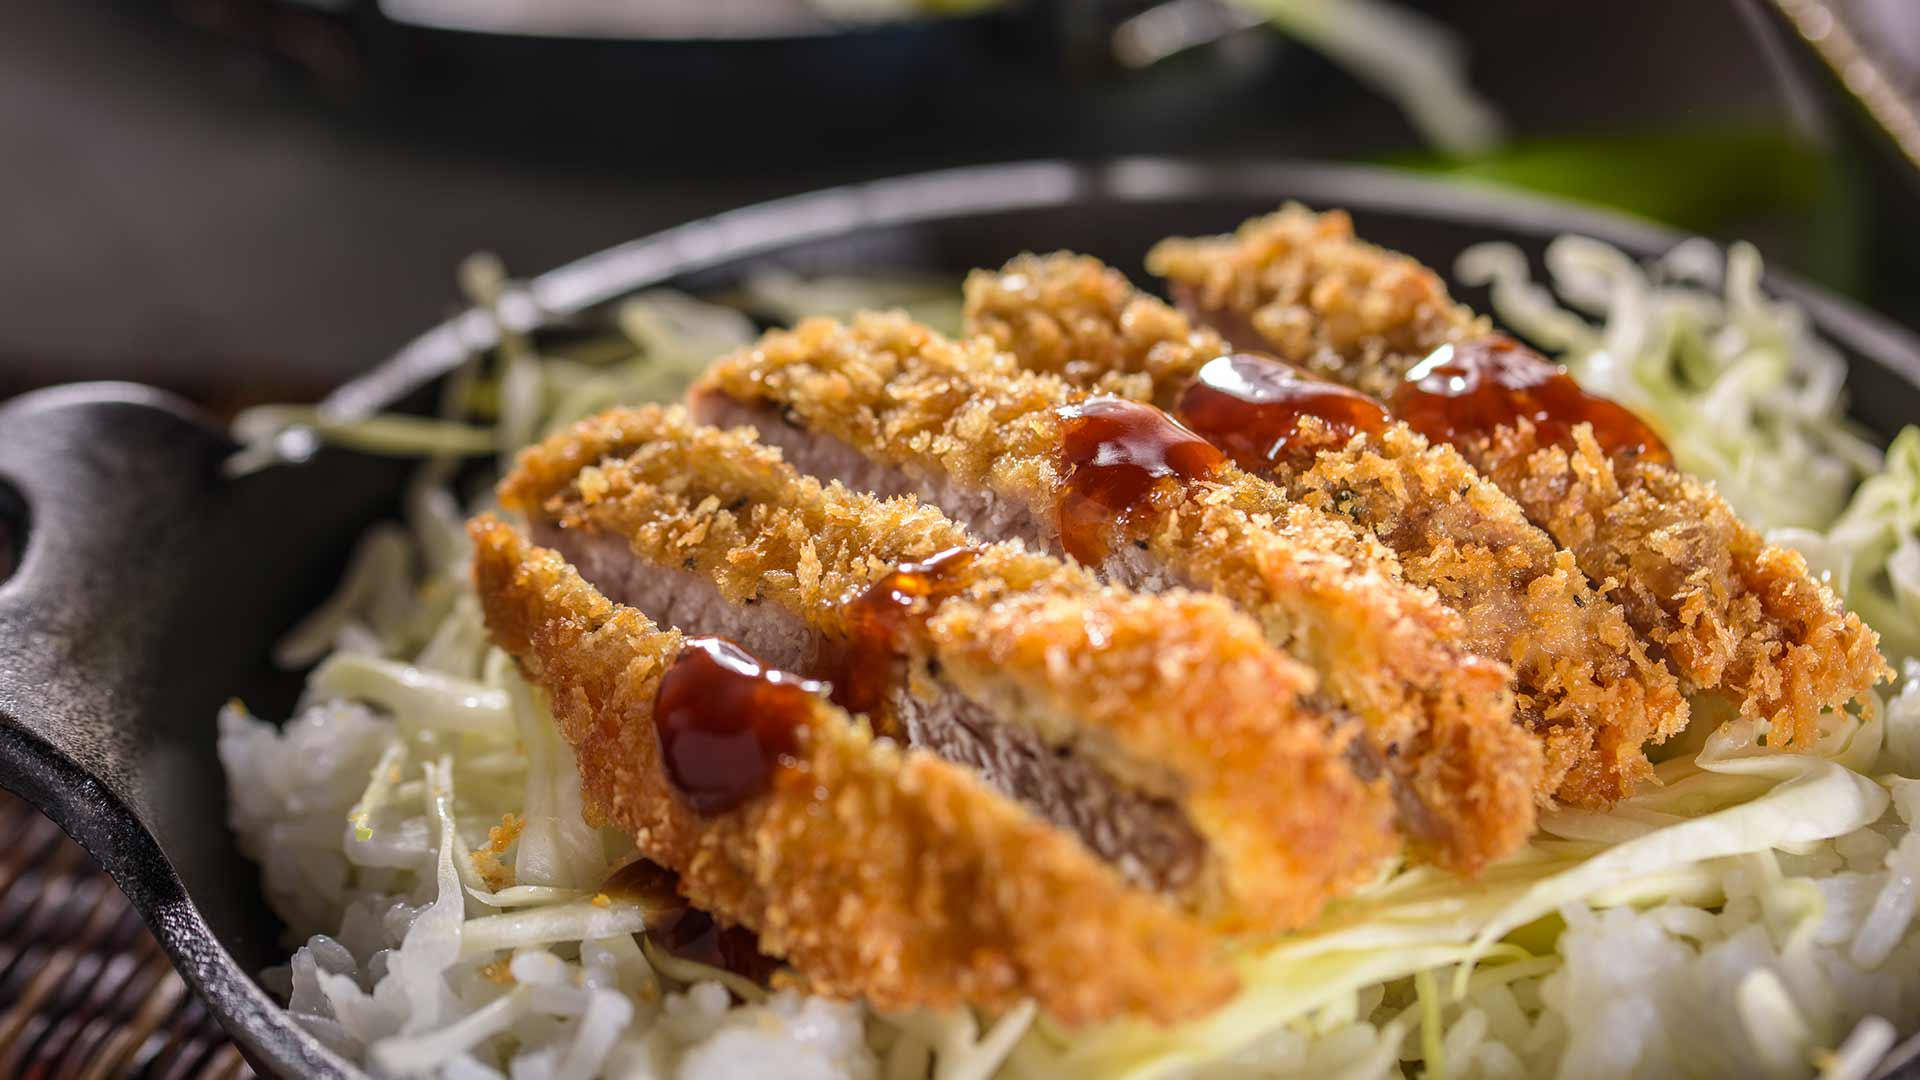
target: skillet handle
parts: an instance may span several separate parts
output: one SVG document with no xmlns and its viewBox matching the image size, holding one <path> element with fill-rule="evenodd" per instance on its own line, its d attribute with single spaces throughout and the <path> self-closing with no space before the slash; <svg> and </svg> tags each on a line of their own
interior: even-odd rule
<svg viewBox="0 0 1920 1080">
<path fill-rule="evenodd" d="M 215 752 L 215 711 L 225 696 L 261 683 L 267 643 L 309 598 L 286 586 L 300 574 L 322 578 L 361 524 L 348 499 L 382 498 L 387 492 L 352 470 L 228 481 L 219 466 L 232 448 L 227 436 L 177 397 L 132 384 L 81 384 L 34 392 L 0 406 L 0 518 L 11 524 L 18 565 L 0 588 L 0 783 L 42 810 L 96 858 L 130 899 L 180 971 L 251 1060 L 275 1063 L 279 1075 L 345 1079 L 349 1068 L 291 1021 L 246 974 L 280 958 L 276 926 L 257 890 L 257 872 L 236 850 L 225 821 L 225 782 Z"/>
<path fill-rule="evenodd" d="M 181 399 L 149 387 L 95 382 L 37 391 L 0 406 L 0 515 L 25 525 L 17 569 L 0 587 L 0 737 L 32 746 L 0 745 L 0 781 L 35 803 L 85 844 L 96 797 L 34 782 L 31 766 L 58 756 L 123 801 L 156 837 L 193 887 L 193 856 L 208 851 L 207 829 L 224 836 L 225 782 L 215 755 L 215 717 L 222 703 L 237 696 L 267 715 L 284 715 L 298 691 L 299 675 L 275 669 L 268 656 L 272 642 L 330 591 L 357 535 L 372 521 L 390 513 L 409 468 L 405 462 L 327 451 L 305 464 L 229 479 L 220 466 L 234 448 L 226 433 Z"/>
<path fill-rule="evenodd" d="M 124 829 L 137 824 L 154 840 L 205 912 L 239 905 L 232 875 L 242 871 L 226 828 L 225 777 L 216 756 L 216 715 L 222 703 L 237 696 L 268 716 L 284 716 L 298 692 L 300 676 L 271 665 L 270 644 L 330 591 L 355 539 L 370 522 L 391 513 L 410 466 L 404 462 L 326 451 L 302 465 L 228 479 L 220 469 L 234 444 L 186 402 L 164 392 L 131 384 L 98 382 L 35 391 L 0 407 L 0 515 L 24 524 L 25 539 L 14 574 L 0 585 L 0 783 L 31 801 L 114 871 L 114 850 L 139 845 Z"/>
<path fill-rule="evenodd" d="M 166 699 L 169 673 L 154 667 L 167 614 L 177 609 L 184 583 L 180 555 L 198 543 L 220 484 L 218 464 L 230 448 L 227 439 L 178 398 L 144 386 L 93 382 L 28 393 L 0 407 L 0 480 L 11 488 L 0 495 L 0 512 L 11 519 L 16 567 L 0 591 L 0 712 L 11 736 L 30 738 L 69 761 L 147 820 L 153 807 L 139 768 L 145 734 L 129 722 L 136 708 Z M 85 843 L 99 794 L 44 788 L 20 771 L 48 763 L 25 759 L 10 745 L 0 775 Z"/>
</svg>

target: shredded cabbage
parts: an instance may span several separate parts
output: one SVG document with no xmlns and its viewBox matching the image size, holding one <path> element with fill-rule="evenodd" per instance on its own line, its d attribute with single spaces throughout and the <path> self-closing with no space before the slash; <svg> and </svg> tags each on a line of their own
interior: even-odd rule
<svg viewBox="0 0 1920 1080">
<path fill-rule="evenodd" d="M 1862 483 L 1847 506 L 1824 532 L 1810 529 L 1780 529 L 1770 537 L 1799 549 L 1841 592 L 1846 602 L 1881 634 L 1884 651 L 1898 660 L 1920 655 L 1920 428 L 1908 427 L 1889 446 L 1883 471 Z"/>
<path fill-rule="evenodd" d="M 1545 258 L 1554 292 L 1533 281 L 1524 255 L 1510 244 L 1486 244 L 1469 249 L 1458 259 L 1457 274 L 1464 282 L 1491 285 L 1493 311 L 1505 325 L 1550 351 L 1586 386 L 1632 407 L 1656 427 L 1683 468 L 1712 479 L 1744 519 L 1762 528 L 1788 526 L 1821 529 L 1834 520 L 1861 479 L 1881 469 L 1881 453 L 1845 418 L 1845 359 L 1816 336 L 1802 311 L 1760 293 L 1760 256 L 1750 245 L 1735 244 L 1722 259 L 1717 248 L 1702 241 L 1686 242 L 1649 268 L 1599 241 L 1567 235 L 1550 243 Z"/>
</svg>

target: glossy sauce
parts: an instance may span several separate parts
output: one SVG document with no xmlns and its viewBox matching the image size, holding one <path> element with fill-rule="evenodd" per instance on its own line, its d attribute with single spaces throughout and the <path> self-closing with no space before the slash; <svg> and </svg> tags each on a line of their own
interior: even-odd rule
<svg viewBox="0 0 1920 1080">
<path fill-rule="evenodd" d="M 773 974 L 783 966 L 782 962 L 761 952 L 755 934 L 743 926 L 720 926 L 711 915 L 697 909 L 685 908 L 680 914 L 645 932 L 650 942 L 677 957 L 739 974 L 762 986 L 768 985 Z"/>
<path fill-rule="evenodd" d="M 625 864 L 614 871 L 606 878 L 597 891 L 611 898 L 640 904 L 650 913 L 657 911 L 663 913 L 687 906 L 677 889 L 678 875 L 665 867 L 643 857 Z"/>
<path fill-rule="evenodd" d="M 1182 394 L 1175 410 L 1179 420 L 1228 454 L 1239 466 L 1256 473 L 1270 473 L 1276 465 L 1308 466 L 1318 451 L 1346 444 L 1354 434 L 1380 434 L 1391 422 L 1385 408 L 1371 397 L 1342 386 L 1305 377 L 1281 361 L 1257 354 L 1237 353 L 1209 360 Z M 1324 422 L 1329 434 L 1301 440 L 1300 422 L 1309 416 Z"/>
<path fill-rule="evenodd" d="M 724 812 L 767 790 L 778 766 L 797 751 L 796 731 L 812 710 L 814 698 L 827 692 L 826 685 L 766 667 L 741 647 L 719 637 L 688 638 L 661 678 L 653 712 L 667 778 L 691 809 L 704 815 Z"/>
<path fill-rule="evenodd" d="M 1123 524 L 1148 499 L 1158 482 L 1167 478 L 1190 481 L 1210 476 L 1226 462 L 1218 448 L 1153 406 L 1111 397 L 1096 397 L 1058 410 L 1063 423 L 1059 468 L 1065 480 L 1058 507 L 1058 527 L 1066 553 L 1085 564 L 1097 563 L 1108 554 L 1108 538 L 1114 524 Z"/>
<path fill-rule="evenodd" d="M 1672 459 L 1664 444 L 1646 423 L 1618 403 L 1585 392 L 1562 367 L 1509 338 L 1497 335 L 1442 347 L 1410 371 L 1391 402 L 1396 415 L 1431 440 L 1456 443 L 1463 439 L 1490 436 L 1501 427 L 1515 427 L 1522 418 L 1532 422 L 1541 445 L 1572 447 L 1574 429 L 1581 423 L 1591 424 L 1595 439 L 1606 454 L 1617 459 L 1639 459 L 1668 464 Z"/>
<path fill-rule="evenodd" d="M 741 926 L 722 927 L 707 913 L 691 908 L 677 890 L 677 874 L 646 859 L 638 859 L 616 870 L 597 891 L 610 898 L 640 903 L 647 910 L 647 937 L 655 946 L 681 958 L 735 972 L 765 986 L 781 962 L 759 951 L 755 934 Z"/>
<path fill-rule="evenodd" d="M 902 564 L 845 604 L 847 638 L 832 650 L 825 666 L 832 688 L 831 699 L 850 712 L 867 715 L 879 734 L 900 736 L 885 705 L 895 676 L 895 662 L 905 653 L 907 633 L 926 622 L 942 602 L 963 590 L 977 550 L 960 546 L 939 553 L 922 562 Z"/>
</svg>

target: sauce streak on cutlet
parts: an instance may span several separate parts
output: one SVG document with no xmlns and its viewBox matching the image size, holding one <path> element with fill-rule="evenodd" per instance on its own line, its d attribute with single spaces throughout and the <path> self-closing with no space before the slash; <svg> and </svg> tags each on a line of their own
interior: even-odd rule
<svg viewBox="0 0 1920 1080">
<path fill-rule="evenodd" d="M 721 926 L 709 913 L 691 907 L 679 893 L 678 874 L 643 857 L 627 863 L 609 875 L 597 891 L 608 898 L 640 903 L 648 913 L 646 936 L 652 944 L 676 957 L 737 973 L 765 987 L 775 971 L 782 967 L 782 962 L 761 952 L 756 935 L 742 925 Z"/>
<path fill-rule="evenodd" d="M 1430 440 L 1458 445 L 1462 439 L 1489 438 L 1503 428 L 1518 428 L 1521 419 L 1531 422 L 1539 445 L 1574 448 L 1576 427 L 1588 423 L 1602 451 L 1616 460 L 1636 459 L 1671 465 L 1672 458 L 1664 444 L 1646 423 L 1619 403 L 1584 391 L 1565 369 L 1508 337 L 1496 335 L 1441 346 L 1408 372 L 1391 401 L 1397 416 Z"/>
<path fill-rule="evenodd" d="M 690 638 L 662 675 L 655 704 L 655 722 L 667 777 L 688 807 L 708 816 L 732 809 L 767 790 L 777 767 L 796 754 L 796 730 L 810 715 L 813 697 L 826 693 L 828 686 L 767 667 L 740 646 L 719 637 Z"/>
<path fill-rule="evenodd" d="M 1109 533 L 1115 524 L 1124 525 L 1133 512 L 1147 500 L 1161 479 L 1190 481 L 1210 476 L 1226 461 L 1220 450 L 1152 405 L 1111 397 L 1096 397 L 1058 409 L 1063 425 L 1060 449 L 1063 489 L 1058 505 L 1058 526 L 1064 550 L 1083 564 L 1096 565 L 1107 556 Z"/>
<path fill-rule="evenodd" d="M 831 700 L 843 708 L 867 716 L 878 734 L 901 738 L 897 723 L 885 707 L 896 673 L 896 663 L 907 645 L 906 634 L 925 625 L 942 602 L 960 593 L 967 586 L 966 571 L 972 566 L 979 551 L 971 547 L 957 547 L 939 552 L 922 562 L 901 564 L 843 605 L 847 637 L 832 648 L 821 673 L 831 682 Z"/>
<path fill-rule="evenodd" d="M 1307 378 L 1279 360 L 1249 352 L 1219 356 L 1205 363 L 1181 393 L 1176 408 L 1177 419 L 1218 446 L 1246 470 L 1265 476 L 1282 461 L 1310 467 L 1318 451 L 1345 445 L 1355 434 L 1379 435 L 1392 423 L 1384 407 L 1371 397 L 1338 384 Z M 1311 438 L 1301 440 L 1301 420 L 1310 417 L 1320 420 Z"/>
</svg>

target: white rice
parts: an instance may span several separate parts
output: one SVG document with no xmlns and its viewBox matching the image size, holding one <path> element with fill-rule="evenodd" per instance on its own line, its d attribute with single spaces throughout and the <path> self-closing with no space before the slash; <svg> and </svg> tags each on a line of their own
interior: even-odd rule
<svg viewBox="0 0 1920 1080">
<path fill-rule="evenodd" d="M 1212 1016 L 1171 1030 L 1128 1023 L 1069 1033 L 1024 1008 L 1004 1017 L 879 1015 L 859 1005 L 759 989 L 734 976 L 652 952 L 638 905 L 594 895 L 607 873 L 634 855 L 628 839 L 584 826 L 572 754 L 510 661 L 489 645 L 466 581 L 461 512 L 430 464 L 409 501 L 409 523 L 373 531 L 335 599 L 284 643 L 289 662 L 321 660 L 300 710 L 280 729 L 233 703 L 221 714 L 219 749 L 230 779 L 232 824 L 290 932 L 291 960 L 265 978 L 315 1036 L 377 1075 L 549 1078 L 1132 1076 L 1391 1077 L 1868 1076 L 1899 1033 L 1920 1025 L 1920 832 L 1920 703 L 1920 667 L 1909 663 L 1899 695 L 1859 716 L 1831 716 L 1817 752 L 1789 757 L 1755 749 L 1756 731 L 1729 727 L 1659 768 L 1660 782 L 1608 815 L 1556 812 L 1527 850 L 1467 883 L 1424 868 L 1402 868 L 1333 910 L 1312 930 L 1243 954 L 1244 994 Z M 669 393 L 698 357 L 749 328 L 681 298 L 656 299 L 627 315 L 641 357 L 611 370 L 519 354 L 498 384 L 519 439 L 612 401 Z M 1874 506 L 1848 510 L 1848 531 L 1820 532 L 1840 510 L 1795 523 L 1808 546 L 1850 544 L 1869 513 L 1882 534 L 1866 557 L 1886 560 L 1920 524 L 1874 507 L 1920 505 L 1920 492 L 1887 493 L 1887 473 Z M 1587 295 L 1585 309 L 1607 321 L 1583 342 L 1662 338 L 1624 325 L 1650 308 Z M 1519 291 L 1512 266 L 1501 263 L 1505 292 L 1531 305 L 1508 320 L 1579 336 L 1544 294 Z M 1833 456 L 1811 474 L 1831 479 L 1862 467 L 1853 441 L 1795 435 L 1794 451 Z M 1663 378 L 1657 417 L 1688 431 L 1689 408 L 1726 410 L 1726 392 L 1690 401 Z M 248 468 L 271 460 L 285 430 L 255 418 Z M 1776 438 L 1781 397 L 1762 394 L 1746 412 Z M 1823 391 L 1816 408 L 1794 397 L 1797 422 L 1838 415 L 1838 397 Z M 1587 370 L 1658 370 L 1658 356 L 1622 364 L 1569 356 Z M 1887 588 L 1885 575 L 1852 565 L 1837 584 Z M 1716 435 L 1709 458 L 1742 467 L 1741 445 Z M 1750 303 L 1739 319 L 1748 340 L 1767 327 Z M 666 327 L 697 327 L 698 345 L 676 348 Z M 1796 364 L 1817 369 L 1838 359 L 1790 349 Z M 1797 341 L 1797 324 L 1767 338 L 1772 349 Z"/>
</svg>

